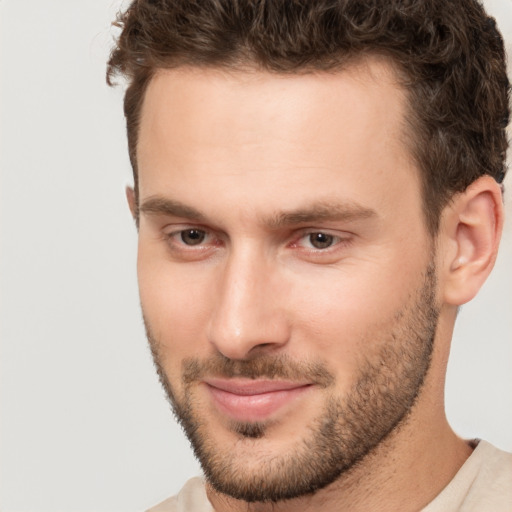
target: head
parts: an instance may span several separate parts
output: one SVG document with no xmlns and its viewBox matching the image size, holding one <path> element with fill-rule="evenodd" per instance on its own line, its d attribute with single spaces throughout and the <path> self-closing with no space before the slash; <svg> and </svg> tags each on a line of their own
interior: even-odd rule
<svg viewBox="0 0 512 512">
<path fill-rule="evenodd" d="M 109 77 L 122 72 L 129 80 L 124 104 L 136 190 L 128 196 L 139 227 L 139 286 L 148 337 L 160 378 L 211 484 L 220 492 L 247 501 L 276 501 L 310 494 L 335 482 L 408 425 L 415 425 L 417 443 L 421 422 L 437 421 L 442 405 L 442 383 L 455 307 L 472 298 L 492 267 L 502 222 L 500 183 L 503 178 L 508 114 L 508 89 L 501 38 L 478 2 L 424 2 L 152 1 L 135 1 L 117 22 L 124 29 L 109 62 Z"/>
</svg>

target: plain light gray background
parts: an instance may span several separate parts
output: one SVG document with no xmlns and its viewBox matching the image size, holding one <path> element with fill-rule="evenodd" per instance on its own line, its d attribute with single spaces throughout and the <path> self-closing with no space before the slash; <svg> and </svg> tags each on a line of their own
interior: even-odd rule
<svg viewBox="0 0 512 512">
<path fill-rule="evenodd" d="M 4 512 L 139 511 L 176 492 L 186 479 L 200 471 L 180 430 L 175 424 L 153 370 L 142 327 L 137 294 L 135 268 L 136 233 L 125 204 L 124 187 L 131 182 L 122 115 L 122 90 L 109 90 L 104 83 L 105 63 L 113 37 L 109 26 L 120 4 L 119 0 L 0 0 L 1 118 L 1 180 L 0 199 L 1 237 L 0 456 L 0 509 Z M 457 432 L 466 437 L 481 437 L 512 451 L 512 267 L 511 204 L 508 196 L 508 223 L 497 268 L 477 299 L 462 310 L 456 332 L 447 382 L 447 411 Z M 512 39 L 512 0 L 488 1 L 510 43 Z"/>
</svg>

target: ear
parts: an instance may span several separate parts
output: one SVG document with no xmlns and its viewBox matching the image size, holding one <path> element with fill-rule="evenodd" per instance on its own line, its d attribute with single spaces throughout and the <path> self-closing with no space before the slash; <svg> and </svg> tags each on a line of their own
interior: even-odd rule
<svg viewBox="0 0 512 512">
<path fill-rule="evenodd" d="M 442 216 L 439 235 L 442 240 L 443 262 L 443 290 L 445 303 L 458 306 L 470 301 L 477 293 L 489 275 L 495 263 L 503 226 L 504 214 L 501 188 L 491 176 L 485 176 L 476 180 L 462 193 L 455 195 L 452 201 L 445 209 Z"/>
<path fill-rule="evenodd" d="M 132 187 L 128 186 L 125 188 L 126 197 L 131 214 L 134 220 L 137 222 L 138 217 L 137 204 L 134 190 Z"/>
</svg>

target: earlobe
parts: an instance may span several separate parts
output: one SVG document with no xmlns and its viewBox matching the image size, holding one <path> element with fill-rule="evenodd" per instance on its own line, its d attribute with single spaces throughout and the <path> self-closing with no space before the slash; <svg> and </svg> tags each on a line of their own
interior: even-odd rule
<svg viewBox="0 0 512 512">
<path fill-rule="evenodd" d="M 494 265 L 496 258 L 502 231 L 504 214 L 501 189 L 494 179 L 488 176 L 484 176 L 475 181 L 462 193 L 456 195 L 444 211 L 441 225 L 442 235 L 445 240 L 444 269 L 444 303 L 459 306 L 471 300 L 477 293 L 489 275 Z"/>
</svg>

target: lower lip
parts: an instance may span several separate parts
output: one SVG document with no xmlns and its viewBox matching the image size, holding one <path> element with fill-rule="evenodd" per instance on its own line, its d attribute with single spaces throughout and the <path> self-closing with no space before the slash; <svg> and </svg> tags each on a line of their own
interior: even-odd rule
<svg viewBox="0 0 512 512">
<path fill-rule="evenodd" d="M 220 411 L 237 421 L 250 422 L 263 421 L 267 419 L 272 415 L 298 398 L 310 389 L 311 385 L 306 385 L 295 388 L 283 390 L 278 390 L 259 394 L 247 395 L 236 394 L 208 385 L 206 385 L 213 399 L 214 403 Z"/>
</svg>

